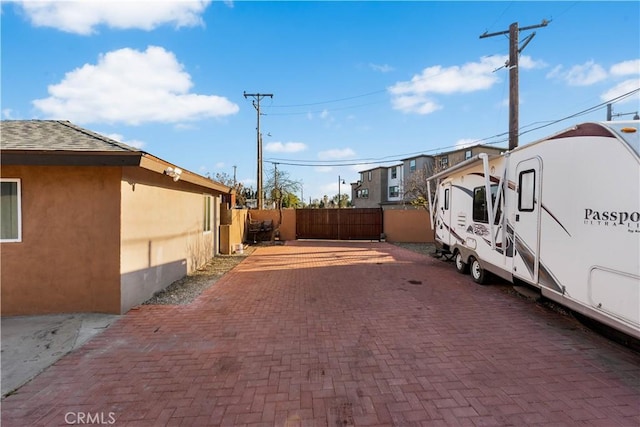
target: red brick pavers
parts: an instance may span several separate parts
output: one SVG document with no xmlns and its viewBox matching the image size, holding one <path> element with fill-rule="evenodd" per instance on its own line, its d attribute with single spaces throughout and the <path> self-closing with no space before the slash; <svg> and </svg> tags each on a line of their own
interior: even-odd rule
<svg viewBox="0 0 640 427">
<path fill-rule="evenodd" d="M 640 426 L 640 355 L 586 329 L 569 317 L 509 293 L 504 283 L 478 287 L 467 277 L 455 273 L 452 265 L 384 243 L 292 242 L 284 246 L 262 247 L 188 306 L 142 306 L 128 313 L 109 329 L 64 358 L 2 402 L 2 426 L 66 425 L 89 419 L 119 426 L 243 426 L 310 426 L 565 425 Z"/>
</svg>

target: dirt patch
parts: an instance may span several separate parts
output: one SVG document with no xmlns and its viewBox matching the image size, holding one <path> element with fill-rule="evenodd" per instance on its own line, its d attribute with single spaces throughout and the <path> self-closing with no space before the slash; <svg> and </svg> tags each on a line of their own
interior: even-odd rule
<svg viewBox="0 0 640 427">
<path fill-rule="evenodd" d="M 255 251 L 256 247 L 246 245 L 242 254 L 222 255 L 215 256 L 208 263 L 192 273 L 173 283 L 163 290 L 157 293 L 144 303 L 146 305 L 185 305 L 190 303 L 194 300 L 205 290 L 211 286 L 225 274 L 236 266 Z"/>
<path fill-rule="evenodd" d="M 393 242 L 394 245 L 419 253 L 430 256 L 433 256 L 436 252 L 435 243 L 407 243 Z"/>
</svg>

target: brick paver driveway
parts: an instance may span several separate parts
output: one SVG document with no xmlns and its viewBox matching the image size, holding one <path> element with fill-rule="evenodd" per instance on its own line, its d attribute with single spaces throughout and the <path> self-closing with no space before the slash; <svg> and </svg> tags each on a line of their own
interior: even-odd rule
<svg viewBox="0 0 640 427">
<path fill-rule="evenodd" d="M 335 426 L 364 425 L 406 426 L 459 425 L 640 425 L 640 355 L 587 330 L 570 318 L 507 292 L 504 284 L 483 287 L 456 273 L 451 265 L 384 243 L 292 242 L 286 246 L 262 247 L 189 306 L 164 307 L 142 306 L 130 312 L 108 330 L 69 355 L 2 402 L 2 426 L 83 424 L 87 420 L 126 426 L 193 425 Z"/>
</svg>

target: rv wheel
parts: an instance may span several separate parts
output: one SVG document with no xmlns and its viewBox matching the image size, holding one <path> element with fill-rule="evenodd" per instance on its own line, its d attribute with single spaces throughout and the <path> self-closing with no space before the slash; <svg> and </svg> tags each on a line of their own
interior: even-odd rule
<svg viewBox="0 0 640 427">
<path fill-rule="evenodd" d="M 461 274 L 465 274 L 469 272 L 469 268 L 468 264 L 464 262 L 462 256 L 460 252 L 456 252 L 456 254 L 454 258 L 455 266 L 456 270 Z"/>
<path fill-rule="evenodd" d="M 472 257 L 470 259 L 470 265 L 471 275 L 474 281 L 479 284 L 484 284 L 485 280 L 485 272 L 483 268 L 481 266 L 478 260 Z"/>
</svg>

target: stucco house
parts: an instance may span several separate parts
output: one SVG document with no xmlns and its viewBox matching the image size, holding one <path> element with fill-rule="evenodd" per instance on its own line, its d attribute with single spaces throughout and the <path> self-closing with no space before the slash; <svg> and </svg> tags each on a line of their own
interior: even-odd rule
<svg viewBox="0 0 640 427">
<path fill-rule="evenodd" d="M 42 120 L 1 121 L 0 130 L 1 229 L 0 255 L 1 314 L 5 316 L 79 312 L 123 313 L 203 264 L 218 253 L 221 203 L 233 197 L 233 189 L 141 151 L 66 121 Z"/>
</svg>

